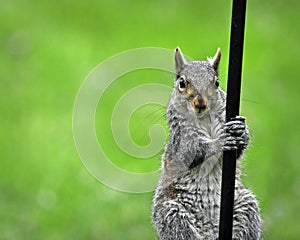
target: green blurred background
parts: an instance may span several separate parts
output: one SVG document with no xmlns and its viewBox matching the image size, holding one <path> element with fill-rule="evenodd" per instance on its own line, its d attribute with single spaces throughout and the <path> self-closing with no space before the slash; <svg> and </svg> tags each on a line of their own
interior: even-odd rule
<svg viewBox="0 0 300 240">
<path fill-rule="evenodd" d="M 115 191 L 101 184 L 88 173 L 77 154 L 72 135 L 72 110 L 77 91 L 88 73 L 100 62 L 122 51 L 140 47 L 160 47 L 172 49 L 178 46 L 189 56 L 202 59 L 215 53 L 217 47 L 221 47 L 223 55 L 220 71 L 221 87 L 226 88 L 231 8 L 231 1 L 143 1 L 76 1 L 28 1 L 2 0 L 0 6 L 0 41 L 1 45 L 0 62 L 1 145 L 0 186 L 0 239 L 44 239 L 48 240 L 69 239 L 103 239 L 107 240 L 124 239 L 156 239 L 150 220 L 152 194 L 131 194 Z M 247 117 L 253 140 L 244 161 L 244 183 L 254 191 L 260 201 L 261 210 L 264 221 L 264 239 L 300 239 L 300 206 L 299 115 L 299 65 L 300 41 L 299 1 L 252 0 L 248 2 L 245 42 L 241 113 Z M 106 99 L 108 103 L 124 90 L 141 83 L 163 81 L 171 86 L 173 78 L 170 74 L 145 71 L 132 76 L 128 81 L 119 81 L 108 90 Z M 108 135 L 105 150 L 116 165 L 131 171 L 144 172 L 159 168 L 159 153 L 151 159 L 144 162 L 133 160 L 115 151 L 112 141 Z M 155 106 L 150 106 L 134 116 L 131 122 L 132 128 L 146 119 L 151 111 L 158 113 L 158 119 L 144 121 L 146 125 L 141 134 L 132 132 L 140 144 L 147 144 L 147 127 L 155 121 L 164 124 L 163 111 Z M 96 126 L 97 134 L 101 131 L 100 126 Z M 107 108 L 102 111 L 111 111 L 107 103 Z"/>
</svg>

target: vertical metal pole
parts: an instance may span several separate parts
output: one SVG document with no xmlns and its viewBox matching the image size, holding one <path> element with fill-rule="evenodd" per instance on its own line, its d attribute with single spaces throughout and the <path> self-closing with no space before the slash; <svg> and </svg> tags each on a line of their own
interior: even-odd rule
<svg viewBox="0 0 300 240">
<path fill-rule="evenodd" d="M 246 8 L 246 0 L 233 0 L 232 15 L 231 32 L 230 45 L 229 66 L 228 75 L 227 92 L 226 115 L 226 121 L 228 122 L 231 118 L 239 115 L 240 95 L 241 82 L 242 64 L 243 52 L 244 32 Z M 236 161 L 236 151 L 225 151 L 223 155 L 222 185 L 221 196 L 221 204 L 219 228 L 219 240 L 231 240 L 232 238 L 233 215 L 235 183 Z"/>
</svg>

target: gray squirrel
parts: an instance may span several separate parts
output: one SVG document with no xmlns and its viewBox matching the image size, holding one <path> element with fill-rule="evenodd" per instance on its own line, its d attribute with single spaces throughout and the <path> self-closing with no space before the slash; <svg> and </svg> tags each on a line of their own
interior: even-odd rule
<svg viewBox="0 0 300 240">
<path fill-rule="evenodd" d="M 221 186 L 221 176 L 223 151 L 235 149 L 239 160 L 247 146 L 249 141 L 249 134 L 244 117 L 238 116 L 225 124 L 226 93 L 220 89 L 218 79 L 218 68 L 222 52 L 218 49 L 214 57 L 203 61 L 193 61 L 187 62 L 179 48 L 175 49 L 175 86 L 167 110 L 167 120 L 170 131 L 169 141 L 166 145 L 162 158 L 162 174 L 155 192 L 152 209 L 152 219 L 154 227 L 160 240 L 185 240 L 204 239 L 211 240 L 218 239 Z M 233 240 L 256 240 L 261 238 L 261 219 L 259 213 L 258 203 L 252 192 L 244 187 L 241 181 L 240 161 L 237 161 L 233 224 Z"/>
</svg>

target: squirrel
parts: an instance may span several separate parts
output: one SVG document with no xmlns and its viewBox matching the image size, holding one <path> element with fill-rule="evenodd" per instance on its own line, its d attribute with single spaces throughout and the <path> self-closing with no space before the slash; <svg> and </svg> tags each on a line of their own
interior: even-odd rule
<svg viewBox="0 0 300 240">
<path fill-rule="evenodd" d="M 152 210 L 152 221 L 159 239 L 163 240 L 218 239 L 219 227 L 220 204 L 223 151 L 236 150 L 238 159 L 236 172 L 233 223 L 233 240 L 256 240 L 261 238 L 262 221 L 260 217 L 258 202 L 252 192 L 244 187 L 241 180 L 240 160 L 249 142 L 249 132 L 244 117 L 238 116 L 225 123 L 226 93 L 219 87 L 218 68 L 221 57 L 220 47 L 213 58 L 209 58 L 205 61 L 186 61 L 179 47 L 175 51 L 175 84 L 167 110 L 167 121 L 170 132 L 169 137 L 162 156 L 162 173 L 154 196 Z"/>
</svg>

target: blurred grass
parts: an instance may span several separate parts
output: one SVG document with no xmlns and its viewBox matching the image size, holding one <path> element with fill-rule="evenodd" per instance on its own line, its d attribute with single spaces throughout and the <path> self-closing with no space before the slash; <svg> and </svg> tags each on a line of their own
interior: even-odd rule
<svg viewBox="0 0 300 240">
<path fill-rule="evenodd" d="M 100 184 L 88 174 L 77 155 L 72 136 L 72 109 L 76 93 L 85 77 L 92 68 L 105 59 L 124 50 L 140 47 L 152 46 L 173 49 L 179 45 L 184 53 L 194 58 L 203 58 L 213 55 L 217 47 L 222 47 L 223 56 L 221 67 L 221 87 L 226 87 L 231 6 L 229 1 L 122 1 L 40 1 L 2 0 L 0 12 L 1 43 L 0 66 L 1 150 L 0 185 L 0 239 L 156 239 L 150 223 L 150 210 L 152 194 L 127 194 L 114 191 Z M 248 2 L 242 97 L 242 114 L 247 117 L 252 136 L 252 143 L 245 160 L 245 182 L 256 194 L 260 200 L 265 226 L 265 239 L 299 239 L 300 212 L 299 141 L 299 69 L 298 64 L 300 28 L 299 19 L 299 3 L 295 1 L 253 1 Z M 126 164 L 114 159 L 116 164 L 134 171 L 146 171 L 159 165 L 159 155 L 156 159 L 135 167 L 133 162 Z M 148 143 L 141 135 L 137 141 Z M 173 81 L 162 74 L 163 81 Z M 116 153 L 117 158 L 123 154 Z"/>
</svg>

